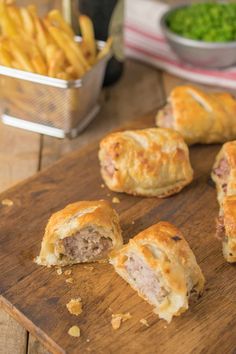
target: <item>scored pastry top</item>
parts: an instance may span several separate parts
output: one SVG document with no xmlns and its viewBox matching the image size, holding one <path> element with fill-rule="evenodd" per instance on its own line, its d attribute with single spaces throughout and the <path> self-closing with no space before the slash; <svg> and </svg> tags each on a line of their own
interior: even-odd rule
<svg viewBox="0 0 236 354">
<path fill-rule="evenodd" d="M 108 187 L 114 191 L 143 196 L 153 196 L 164 197 L 178 192 L 186 185 L 192 181 L 193 173 L 189 159 L 189 153 L 188 148 L 180 134 L 171 129 L 151 128 L 140 130 L 131 130 L 113 133 L 106 136 L 100 143 L 99 158 L 101 165 L 101 173 L 104 180 Z"/>
<path fill-rule="evenodd" d="M 191 85 L 184 86 L 178 86 L 173 89 L 170 94 L 167 105 L 157 113 L 156 120 L 156 124 L 161 127 L 173 128 L 181 133 L 184 139 L 189 145 L 197 143 L 202 143 L 204 144 L 224 142 L 236 138 L 236 101 L 231 94 L 224 92 L 205 92 L 199 88 Z"/>
</svg>

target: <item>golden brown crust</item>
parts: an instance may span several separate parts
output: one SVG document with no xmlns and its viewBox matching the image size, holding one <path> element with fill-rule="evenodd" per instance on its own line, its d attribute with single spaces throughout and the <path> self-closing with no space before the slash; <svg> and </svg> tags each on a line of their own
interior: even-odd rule
<svg viewBox="0 0 236 354">
<path fill-rule="evenodd" d="M 149 128 L 151 129 L 118 132 L 107 135 L 100 143 L 99 157 L 101 165 L 101 173 L 105 182 L 110 189 L 117 192 L 124 192 L 135 195 L 165 197 L 179 192 L 183 187 L 191 182 L 193 177 L 193 172 L 189 160 L 189 154 L 188 149 L 181 136 L 176 132 L 170 129 Z"/>
<path fill-rule="evenodd" d="M 159 304 L 155 304 L 156 309 L 155 310 L 161 318 L 165 318 L 167 321 L 171 321 L 172 316 L 180 314 L 188 308 L 188 295 L 192 289 L 201 294 L 204 284 L 204 277 L 197 263 L 194 255 L 179 229 L 167 222 L 160 222 L 143 231 L 130 240 L 128 245 L 117 251 L 113 251 L 110 257 L 110 261 L 114 266 L 117 273 L 123 277 L 139 294 L 143 298 L 153 305 L 154 305 L 145 295 L 138 291 L 134 283 L 130 278 L 126 270 L 126 263 L 127 257 L 130 253 L 139 255 L 158 276 L 162 276 L 165 286 L 169 289 L 169 293 L 163 303 Z"/>
<path fill-rule="evenodd" d="M 224 142 L 236 138 L 236 100 L 228 93 L 207 93 L 196 87 L 188 85 L 190 86 L 179 86 L 173 89 L 170 95 L 169 101 L 172 107 L 173 117 L 172 128 L 180 132 L 184 139 L 189 145 L 197 143 L 207 144 Z M 165 119 L 160 110 L 156 117 L 156 124 L 161 127 L 165 127 Z"/>
<path fill-rule="evenodd" d="M 212 171 L 211 176 L 216 185 L 218 202 L 221 206 L 224 197 L 227 196 L 236 194 L 236 141 L 232 141 L 224 144 L 217 155 L 214 163 Z M 228 167 L 228 172 L 225 178 L 223 178 L 217 174 L 217 170 L 219 167 L 222 160 L 225 160 Z"/>
<path fill-rule="evenodd" d="M 92 223 L 104 228 L 110 228 L 111 224 L 111 220 L 119 225 L 119 219 L 118 215 L 108 202 L 104 200 L 100 200 L 98 201 L 81 201 L 68 205 L 63 209 L 53 214 L 50 218 L 46 228 L 47 232 L 47 237 L 51 237 L 55 230 L 59 228 L 66 220 L 72 218 L 76 218 L 78 221 L 81 229 Z M 71 234 L 73 234 L 74 230 L 71 230 Z"/>
<path fill-rule="evenodd" d="M 235 238 L 236 241 L 236 196 L 231 196 L 224 198 L 223 204 L 224 214 L 224 224 L 226 232 L 227 237 L 234 238 Z"/>
<path fill-rule="evenodd" d="M 102 231 L 104 238 L 108 237 L 112 240 L 113 248 L 119 248 L 123 243 L 119 221 L 119 216 L 107 201 L 100 200 L 98 201 L 81 201 L 68 205 L 63 209 L 53 214 L 50 218 L 46 227 L 42 243 L 40 254 L 37 260 L 37 264 L 48 265 L 63 265 L 73 264 L 73 262 L 62 261 L 62 263 L 55 254 L 55 244 L 57 240 L 67 237 L 73 237 L 78 232 L 91 226 Z M 51 255 L 52 261 L 48 261 Z"/>
<path fill-rule="evenodd" d="M 223 217 L 224 228 L 225 232 L 225 236 L 223 240 L 223 253 L 225 258 L 228 262 L 232 263 L 236 262 L 236 195 L 232 195 L 234 196 L 228 196 L 223 199 L 222 207 L 220 213 L 221 217 Z"/>
</svg>

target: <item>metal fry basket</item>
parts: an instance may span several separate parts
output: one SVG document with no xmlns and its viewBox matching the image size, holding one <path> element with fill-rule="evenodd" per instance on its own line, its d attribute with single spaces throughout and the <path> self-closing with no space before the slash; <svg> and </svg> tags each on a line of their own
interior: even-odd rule
<svg viewBox="0 0 236 354">
<path fill-rule="evenodd" d="M 98 97 L 102 86 L 107 62 L 111 56 L 109 52 L 80 79 L 68 81 L 49 77 L 10 68 L 4 66 L 0 66 L 1 103 L 2 119 L 3 123 L 9 125 L 28 130 L 60 138 L 68 137 L 72 138 L 78 135 L 89 123 L 99 111 Z M 100 51 L 106 43 L 98 40 L 97 45 Z"/>
</svg>

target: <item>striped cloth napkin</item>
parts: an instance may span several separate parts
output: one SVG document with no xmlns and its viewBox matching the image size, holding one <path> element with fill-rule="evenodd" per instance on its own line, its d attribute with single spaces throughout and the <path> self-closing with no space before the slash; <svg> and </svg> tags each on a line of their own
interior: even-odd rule
<svg viewBox="0 0 236 354">
<path fill-rule="evenodd" d="M 162 3 L 155 0 L 126 0 L 125 23 L 125 53 L 127 57 L 133 58 L 150 64 L 182 78 L 201 83 L 211 85 L 221 86 L 227 88 L 236 89 L 236 67 L 232 67 L 225 69 L 208 69 L 200 68 L 187 64 L 179 59 L 171 49 L 167 43 L 162 33 L 160 26 L 160 16 L 168 9 L 168 5 Z"/>
</svg>

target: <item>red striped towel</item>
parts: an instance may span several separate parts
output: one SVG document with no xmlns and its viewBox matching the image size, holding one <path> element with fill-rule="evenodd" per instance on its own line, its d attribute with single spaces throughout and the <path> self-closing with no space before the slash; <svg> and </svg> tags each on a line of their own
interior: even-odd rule
<svg viewBox="0 0 236 354">
<path fill-rule="evenodd" d="M 225 69 L 205 69 L 192 66 L 181 61 L 170 48 L 163 35 L 159 24 L 161 15 L 168 9 L 167 5 L 154 0 L 126 0 L 125 31 L 125 50 L 126 56 L 140 60 L 153 65 L 157 67 L 180 77 L 193 81 L 210 85 L 213 85 L 236 89 L 236 67 L 232 67 Z"/>
</svg>

